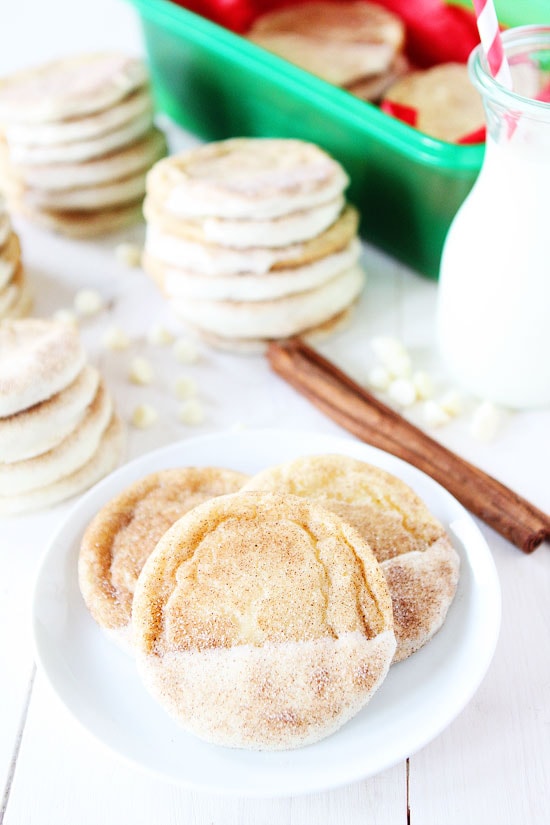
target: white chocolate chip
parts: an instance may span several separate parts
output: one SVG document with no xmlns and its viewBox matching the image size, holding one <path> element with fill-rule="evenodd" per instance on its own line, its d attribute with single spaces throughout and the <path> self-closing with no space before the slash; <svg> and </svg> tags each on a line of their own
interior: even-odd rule
<svg viewBox="0 0 550 825">
<path fill-rule="evenodd" d="M 381 365 L 376 365 L 369 371 L 367 380 L 369 385 L 374 389 L 381 391 L 386 391 L 391 383 L 391 377 L 387 369 Z"/>
<path fill-rule="evenodd" d="M 450 421 L 450 415 L 436 402 L 432 400 L 427 400 L 423 406 L 423 419 L 426 424 L 431 427 L 438 427 L 443 426 Z"/>
<path fill-rule="evenodd" d="M 112 326 L 107 329 L 102 337 L 102 342 L 105 349 L 112 350 L 123 350 L 129 348 L 130 341 L 126 333 L 119 326 Z"/>
<path fill-rule="evenodd" d="M 72 310 L 68 309 L 61 308 L 53 313 L 53 319 L 62 323 L 75 327 L 78 325 L 78 320 L 76 314 Z"/>
<path fill-rule="evenodd" d="M 132 243 L 120 243 L 115 249 L 115 258 L 121 263 L 129 267 L 135 268 L 140 266 L 141 262 L 141 251 L 140 247 Z"/>
<path fill-rule="evenodd" d="M 170 344 L 173 342 L 174 338 L 173 334 L 166 328 L 162 325 L 157 323 L 157 324 L 152 325 L 147 334 L 147 340 L 152 345 L 162 346 Z"/>
<path fill-rule="evenodd" d="M 480 404 L 473 413 L 471 421 L 470 430 L 473 436 L 478 439 L 484 441 L 488 441 L 494 438 L 499 428 L 501 420 L 501 412 L 492 402 L 486 401 Z"/>
<path fill-rule="evenodd" d="M 96 289 L 82 289 L 77 292 L 74 298 L 74 308 L 78 315 L 83 316 L 89 316 L 94 315 L 101 311 L 103 307 L 103 300 L 101 295 Z"/>
<path fill-rule="evenodd" d="M 158 420 L 158 414 L 156 409 L 152 406 L 148 404 L 141 404 L 134 408 L 132 415 L 132 423 L 136 428 L 145 429 L 153 425 Z"/>
<path fill-rule="evenodd" d="M 176 340 L 173 345 L 173 351 L 176 358 L 181 364 L 192 364 L 197 362 L 198 358 L 198 352 L 196 346 L 192 340 L 180 338 Z"/>
<path fill-rule="evenodd" d="M 145 357 L 137 356 L 132 361 L 130 365 L 129 376 L 130 379 L 133 383 L 141 385 L 146 385 L 151 383 L 153 379 L 153 369 L 150 362 Z"/>
<path fill-rule="evenodd" d="M 193 378 L 186 376 L 180 376 L 173 384 L 175 396 L 181 400 L 185 400 L 197 395 L 197 386 L 196 382 Z"/>
<path fill-rule="evenodd" d="M 203 422 L 204 418 L 204 412 L 201 404 L 196 398 L 191 398 L 182 404 L 179 411 L 179 417 L 181 422 L 190 425 L 197 425 Z"/>
<path fill-rule="evenodd" d="M 439 402 L 443 410 L 451 416 L 455 416 L 460 414 L 463 408 L 463 399 L 460 393 L 456 390 L 448 390 L 442 397 Z"/>
<path fill-rule="evenodd" d="M 432 378 L 426 371 L 415 371 L 412 376 L 412 381 L 416 391 L 417 399 L 422 400 L 426 400 L 432 396 L 434 390 Z"/>
<path fill-rule="evenodd" d="M 371 343 L 374 352 L 380 362 L 390 373 L 394 378 L 408 377 L 411 372 L 411 359 L 409 354 L 402 343 L 398 339 L 387 336 L 381 336 L 373 339 Z"/>
<path fill-rule="evenodd" d="M 395 378 L 390 384 L 388 388 L 388 394 L 392 401 L 402 407 L 410 407 L 416 400 L 416 391 L 412 382 L 406 378 Z"/>
</svg>

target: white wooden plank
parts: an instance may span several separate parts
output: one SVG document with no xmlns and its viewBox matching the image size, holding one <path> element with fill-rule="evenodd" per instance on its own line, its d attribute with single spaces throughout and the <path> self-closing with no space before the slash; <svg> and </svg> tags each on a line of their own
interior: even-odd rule
<svg viewBox="0 0 550 825">
<path fill-rule="evenodd" d="M 178 822 L 194 825 L 303 825 L 314 822 L 320 825 L 406 825 L 406 788 L 404 763 L 368 781 L 322 794 L 286 799 L 258 799 L 226 798 L 187 791 L 128 765 L 109 753 L 78 726 L 60 704 L 40 673 L 37 680 L 5 820 L 5 825 L 27 825 L 38 822 L 44 825 L 78 822 L 82 825 L 115 825 L 120 822 L 130 822 L 134 825 L 167 825 Z"/>
<path fill-rule="evenodd" d="M 550 762 L 550 705 L 548 701 L 548 686 L 550 682 L 550 660 L 548 656 L 548 639 L 550 635 L 550 613 L 545 608 L 550 590 L 550 557 L 546 546 L 528 557 L 493 535 L 491 541 L 500 576 L 503 598 L 503 624 L 497 651 L 489 673 L 470 704 L 447 731 L 411 761 L 411 799 L 412 821 L 428 825 L 456 825 L 466 822 L 542 825 L 550 820 L 550 797 L 548 793 L 548 766 Z"/>
</svg>

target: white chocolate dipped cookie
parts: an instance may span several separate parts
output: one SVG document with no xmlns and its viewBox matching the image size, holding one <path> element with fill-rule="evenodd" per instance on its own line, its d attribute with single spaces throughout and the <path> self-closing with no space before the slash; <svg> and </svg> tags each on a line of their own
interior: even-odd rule
<svg viewBox="0 0 550 825">
<path fill-rule="evenodd" d="M 275 269 L 259 274 L 242 272 L 230 275 L 207 275 L 203 272 L 199 278 L 196 272 L 164 264 L 146 253 L 143 256 L 143 267 L 150 274 L 167 297 L 174 299 L 199 299 L 222 301 L 260 301 L 277 299 L 313 289 L 325 283 L 356 264 L 360 257 L 361 247 L 356 237 L 342 249 L 304 265 L 286 269 Z"/>
<path fill-rule="evenodd" d="M 22 461 L 47 452 L 64 440 L 73 432 L 82 419 L 88 406 L 91 404 L 97 393 L 100 377 L 96 368 L 87 364 L 72 382 L 63 390 L 21 412 L 0 419 L 0 468 L 5 464 Z"/>
<path fill-rule="evenodd" d="M 17 496 L 50 485 L 71 474 L 88 462 L 97 450 L 102 437 L 112 417 L 113 407 L 111 399 L 104 387 L 100 382 L 96 395 L 86 410 L 85 414 L 68 436 L 49 450 L 33 457 L 9 463 L 0 463 L 0 496 Z"/>
<path fill-rule="evenodd" d="M 22 193 L 21 198 L 29 210 L 42 211 L 78 212 L 104 210 L 129 204 L 139 201 L 140 206 L 146 190 L 146 172 L 142 171 L 135 174 L 107 183 L 98 184 L 90 186 L 76 187 L 66 190 L 47 190 L 27 189 Z"/>
<path fill-rule="evenodd" d="M 207 217 L 200 221 L 176 219 L 149 197 L 144 205 L 144 213 L 149 221 L 159 227 L 166 233 L 179 235 L 190 240 L 205 244 L 218 244 L 224 247 L 242 249 L 257 247 L 279 248 L 284 247 L 314 238 L 332 226 L 341 214 L 346 203 L 342 194 L 332 200 L 312 208 L 271 219 L 255 220 Z"/>
<path fill-rule="evenodd" d="M 269 344 L 273 339 L 264 337 L 252 338 L 226 337 L 194 327 L 191 323 L 187 323 L 188 328 L 200 339 L 215 349 L 241 355 L 252 356 L 265 354 Z M 352 304 L 342 311 L 331 317 L 321 323 L 303 330 L 300 334 L 301 338 L 311 344 L 321 342 L 347 328 L 352 321 L 355 304 Z"/>
<path fill-rule="evenodd" d="M 381 565 L 391 593 L 397 647 L 393 661 L 405 659 L 429 641 L 442 625 L 455 594 L 459 575 L 459 558 L 442 525 L 430 512 L 414 491 L 398 478 L 383 470 L 355 459 L 339 455 L 320 455 L 300 458 L 262 471 L 252 478 L 242 489 L 298 495 L 314 501 L 348 521 L 368 543 Z"/>
<path fill-rule="evenodd" d="M 83 597 L 96 622 L 124 647 L 131 647 L 131 614 L 133 595 L 139 575 L 147 559 L 165 532 L 181 517 L 197 505 L 214 497 L 238 491 L 249 477 L 228 469 L 213 467 L 186 467 L 159 471 L 135 482 L 105 505 L 89 524 L 83 537 L 79 557 L 79 582 Z"/>
<path fill-rule="evenodd" d="M 0 186 L 4 188 L 11 208 L 46 228 L 73 237 L 90 237 L 112 231 L 142 220 L 141 203 L 145 194 L 145 174 L 167 151 L 165 136 L 154 126 L 154 108 L 146 66 L 141 60 L 114 53 L 100 53 L 64 59 L 11 76 L 0 82 L 0 123 L 3 129 L 0 144 Z"/>
<path fill-rule="evenodd" d="M 341 195 L 348 183 L 348 178 L 341 166 L 321 149 L 313 144 L 297 140 L 235 138 L 204 145 L 170 157 L 156 164 L 149 174 L 147 187 L 154 200 L 161 203 L 165 211 L 184 219 L 216 218 L 262 220 L 271 219 L 313 208 L 334 200 Z"/>
<path fill-rule="evenodd" d="M 0 496 L 0 516 L 11 516 L 47 508 L 64 501 L 87 490 L 118 466 L 123 454 L 125 441 L 125 430 L 121 419 L 114 413 L 100 441 L 96 451 L 86 463 L 70 474 L 44 487 L 38 488 L 16 496 Z"/>
<path fill-rule="evenodd" d="M 21 124 L 43 123 L 76 117 L 109 108 L 146 83 L 148 79 L 145 67 L 141 60 L 116 53 L 105 52 L 64 58 L 14 74 L 0 82 L 0 121 Z"/>
<path fill-rule="evenodd" d="M 28 124 L 13 122 L 6 123 L 4 132 L 8 144 L 16 147 L 40 147 L 64 145 L 93 139 L 112 132 L 141 116 L 149 113 L 153 110 L 150 87 L 143 85 L 113 106 L 82 117 L 63 119 L 49 122 Z"/>
<path fill-rule="evenodd" d="M 110 153 L 105 156 L 79 163 L 47 164 L 26 165 L 22 164 L 10 166 L 6 148 L 4 148 L 3 169 L 9 183 L 8 192 L 26 187 L 33 189 L 51 191 L 63 191 L 81 187 L 92 187 L 121 179 L 146 170 L 162 157 L 166 151 L 166 142 L 163 132 L 153 127 L 146 136 L 126 147 Z"/>
<path fill-rule="evenodd" d="M 20 206 L 20 211 L 40 226 L 66 236 L 78 239 L 89 238 L 119 230 L 136 223 L 142 219 L 142 204 L 141 199 L 135 202 L 96 210 L 69 210 L 35 209 L 26 205 Z"/>
<path fill-rule="evenodd" d="M 352 266 L 316 288 L 271 300 L 257 301 L 211 301 L 185 298 L 173 300 L 174 312 L 182 319 L 200 330 L 227 338 L 277 339 L 296 335 L 331 318 L 353 304 L 362 290 L 364 283 L 364 273 L 360 267 Z"/>
<path fill-rule="evenodd" d="M 317 741 L 337 730 L 366 704 L 385 677 L 395 649 L 390 598 L 382 572 L 368 546 L 355 530 L 335 515 L 301 498 L 268 494 L 238 493 L 213 499 L 194 508 L 165 533 L 142 569 L 134 595 L 132 615 L 137 666 L 148 690 L 185 729 L 210 742 L 227 746 L 269 750 L 300 747 Z"/>
<path fill-rule="evenodd" d="M 0 322 L 0 417 L 10 416 L 52 397 L 72 383 L 83 368 L 86 358 L 77 331 L 63 323 L 39 319 L 22 319 L 24 320 Z"/>
<path fill-rule="evenodd" d="M 26 165 L 66 164 L 91 160 L 102 157 L 115 152 L 119 149 L 135 143 L 151 130 L 154 120 L 152 106 L 150 110 L 138 115 L 130 121 L 107 133 L 70 143 L 53 144 L 44 146 L 34 144 L 30 146 L 18 144 L 10 144 L 10 160 L 15 166 Z"/>
<path fill-rule="evenodd" d="M 0 322 L 0 516 L 21 513 L 52 505 L 84 490 L 116 466 L 122 454 L 123 427 L 113 408 L 113 402 L 97 370 L 88 364 L 76 328 L 71 325 L 47 319 L 29 319 Z"/>
<path fill-rule="evenodd" d="M 149 257 L 163 263 L 177 267 L 185 266 L 186 270 L 195 272 L 199 275 L 220 276 L 230 276 L 241 273 L 248 274 L 267 274 L 273 271 L 293 269 L 320 260 L 341 250 L 348 246 L 356 236 L 359 222 L 358 214 L 354 207 L 348 204 L 332 225 L 316 236 L 306 241 L 283 247 L 253 247 L 241 249 L 189 240 L 184 234 L 176 232 L 176 226 L 170 232 L 166 231 L 154 221 L 148 223 L 147 228 L 145 249 Z"/>
<path fill-rule="evenodd" d="M 147 176 L 147 195 L 144 205 L 147 227 L 142 265 L 168 297 L 176 315 L 211 345 L 237 352 L 261 351 L 268 341 L 320 328 L 327 330 L 339 326 L 335 321 L 355 303 L 364 282 L 358 263 L 361 249 L 357 238 L 359 216 L 343 195 L 349 179 L 342 166 L 319 147 L 299 140 L 238 138 L 205 145 L 158 162 Z"/>
</svg>

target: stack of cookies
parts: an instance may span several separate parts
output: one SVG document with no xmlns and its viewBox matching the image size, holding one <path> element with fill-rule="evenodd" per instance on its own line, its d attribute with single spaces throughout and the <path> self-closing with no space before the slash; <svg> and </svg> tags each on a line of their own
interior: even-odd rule
<svg viewBox="0 0 550 825">
<path fill-rule="evenodd" d="M 296 3 L 271 10 L 256 19 L 247 34 L 249 40 L 333 84 L 341 87 L 365 100 L 376 101 L 396 78 L 406 71 L 408 63 L 403 51 L 405 40 L 405 25 L 399 17 L 379 4 L 357 0 L 338 2 L 319 0 L 315 2 Z"/>
<path fill-rule="evenodd" d="M 32 301 L 31 294 L 25 276 L 21 260 L 21 250 L 18 236 L 13 230 L 9 214 L 6 208 L 4 200 L 0 194 L 0 318 L 18 318 L 27 314 L 31 307 Z"/>
<path fill-rule="evenodd" d="M 363 288 L 364 276 L 359 264 L 358 215 L 343 195 L 349 180 L 342 167 L 319 147 L 299 140 L 238 138 L 205 145 L 158 162 L 148 175 L 144 212 L 148 223 L 143 266 L 169 298 L 177 315 L 212 345 L 236 351 L 262 351 L 267 341 L 297 335 L 328 334 L 344 320 Z"/>
<path fill-rule="evenodd" d="M 95 368 L 88 364 L 76 330 L 70 325 L 48 320 L 25 319 L 0 322 L 0 515 L 20 513 L 50 506 L 85 490 L 113 469 L 121 458 L 123 443 L 122 425 L 114 410 L 111 398 Z"/>
<path fill-rule="evenodd" d="M 146 171 L 167 152 L 164 135 L 153 124 L 154 113 L 146 68 L 140 60 L 113 53 L 101 53 L 62 59 L 6 78 L 0 84 L 0 187 L 5 190 L 11 208 L 49 228 L 69 236 L 84 237 L 114 230 L 140 219 Z"/>
</svg>

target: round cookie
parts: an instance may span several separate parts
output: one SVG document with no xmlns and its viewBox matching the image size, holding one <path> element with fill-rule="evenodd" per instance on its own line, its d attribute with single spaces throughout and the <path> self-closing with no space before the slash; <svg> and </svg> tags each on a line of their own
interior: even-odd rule
<svg viewBox="0 0 550 825">
<path fill-rule="evenodd" d="M 223 337 L 197 328 L 187 324 L 197 337 L 216 349 L 241 355 L 261 355 L 265 353 L 269 343 L 274 339 L 262 338 L 253 338 Z M 347 327 L 351 321 L 355 305 L 354 304 L 320 324 L 302 331 L 299 337 L 312 344 L 322 341 Z"/>
<path fill-rule="evenodd" d="M 140 60 L 119 54 L 106 52 L 64 58 L 16 73 L 0 82 L 0 121 L 26 124 L 45 123 L 61 119 L 76 117 L 110 107 L 147 82 L 147 73 L 144 63 Z"/>
<path fill-rule="evenodd" d="M 291 62 L 331 83 L 344 86 L 365 77 L 386 71 L 403 45 L 405 36 L 405 27 L 400 18 L 376 3 L 362 2 L 326 2 L 319 0 L 274 9 L 258 17 L 247 34 L 248 39 Z"/>
<path fill-rule="evenodd" d="M 68 436 L 48 451 L 30 458 L 10 463 L 0 464 L 0 496 L 18 496 L 49 485 L 73 473 L 89 461 L 97 449 L 103 434 L 112 416 L 113 407 L 110 395 L 106 391 L 101 381 L 97 392 L 82 419 Z"/>
<path fill-rule="evenodd" d="M 90 187 L 118 180 L 148 169 L 166 153 L 166 139 L 161 131 L 154 126 L 144 137 L 131 145 L 112 152 L 105 156 L 82 162 L 52 163 L 46 164 L 24 164 L 12 165 L 5 144 L 2 149 L 0 162 L 3 176 L 8 180 L 10 193 L 16 194 L 26 188 L 53 191 L 69 190 L 78 187 Z"/>
<path fill-rule="evenodd" d="M 21 195 L 22 199 L 31 210 L 76 211 L 94 211 L 133 203 L 144 198 L 145 190 L 146 172 L 139 172 L 134 175 L 94 186 L 78 187 L 68 190 L 42 190 L 28 189 Z"/>
<path fill-rule="evenodd" d="M 82 540 L 78 566 L 80 588 L 87 606 L 97 623 L 125 647 L 131 647 L 131 613 L 134 590 L 142 567 L 164 533 L 182 516 L 195 506 L 213 497 L 234 492 L 241 488 L 248 477 L 232 470 L 210 467 L 187 467 L 156 472 L 132 484 L 102 508 L 88 526 Z"/>
<path fill-rule="evenodd" d="M 0 496 L 0 516 L 16 515 L 50 507 L 80 493 L 88 489 L 113 470 L 119 462 L 122 456 L 124 445 L 124 427 L 118 415 L 113 415 L 107 428 L 103 434 L 97 449 L 93 456 L 81 467 L 74 472 L 47 486 L 16 496 Z"/>
<path fill-rule="evenodd" d="M 30 208 L 25 204 L 20 204 L 19 208 L 21 213 L 32 219 L 36 223 L 48 229 L 71 238 L 83 239 L 117 231 L 142 220 L 142 204 L 140 199 L 135 202 L 111 207 L 106 209 L 90 210 L 60 211 Z"/>
<path fill-rule="evenodd" d="M 347 247 L 356 236 L 359 222 L 357 210 L 348 204 L 334 223 L 318 236 L 304 242 L 281 248 L 255 247 L 244 249 L 234 249 L 212 244 L 205 244 L 190 240 L 180 233 L 166 233 L 154 223 L 148 223 L 145 248 L 149 256 L 163 263 L 179 267 L 184 260 L 188 268 L 194 272 L 206 275 L 234 275 L 240 273 L 261 275 L 271 271 L 285 270 L 303 266 L 331 255 Z"/>
<path fill-rule="evenodd" d="M 326 321 L 347 308 L 357 299 L 364 285 L 364 272 L 359 266 L 355 265 L 313 289 L 271 300 L 257 301 L 214 301 L 191 299 L 174 299 L 172 303 L 175 314 L 198 329 L 226 338 L 283 338 L 292 336 Z"/>
<path fill-rule="evenodd" d="M 316 207 L 341 196 L 349 181 L 341 165 L 320 148 L 313 144 L 298 140 L 262 138 L 235 138 L 211 143 L 167 158 L 155 165 L 148 175 L 147 188 L 156 202 L 162 203 L 165 210 L 180 218 L 193 219 L 209 217 L 233 219 L 266 220 Z"/>
<path fill-rule="evenodd" d="M 84 140 L 66 144 L 41 146 L 37 145 L 28 146 L 8 143 L 10 147 L 10 159 L 13 164 L 31 165 L 56 164 L 72 163 L 91 160 L 110 154 L 139 140 L 151 129 L 154 120 L 152 108 L 151 110 L 138 116 L 108 133 Z"/>
<path fill-rule="evenodd" d="M 148 221 L 152 221 L 166 233 L 179 235 L 200 243 L 217 244 L 227 247 L 242 249 L 253 247 L 284 247 L 316 237 L 330 227 L 338 218 L 344 208 L 344 197 L 340 195 L 332 200 L 312 208 L 266 220 L 255 220 L 206 217 L 201 220 L 192 221 L 174 217 L 149 197 L 143 211 Z"/>
<path fill-rule="evenodd" d="M 457 587 L 459 572 L 459 558 L 441 524 L 409 486 L 386 471 L 355 459 L 340 455 L 322 455 L 304 457 L 261 471 L 245 485 L 243 490 L 271 491 L 302 496 L 315 501 L 351 524 L 370 545 L 384 572 L 391 592 L 397 647 L 393 661 L 399 661 L 412 654 L 432 638 L 443 623 Z"/>
<path fill-rule="evenodd" d="M 148 691 L 187 729 L 205 740 L 221 745 L 259 749 L 283 749 L 308 745 L 334 732 L 364 706 L 385 677 L 394 652 L 391 604 L 384 577 L 371 551 L 355 530 L 335 515 L 306 500 L 291 496 L 238 493 L 213 499 L 193 509 L 164 534 L 142 570 L 134 596 L 132 616 L 137 665 Z"/>
<path fill-rule="evenodd" d="M 454 142 L 479 129 L 485 122 L 484 110 L 480 94 L 471 83 L 466 65 L 455 63 L 447 63 L 425 70 L 420 70 L 407 74 L 388 89 L 384 98 L 384 102 L 403 105 L 416 111 L 417 118 L 415 126 L 418 130 L 438 139 L 450 142 Z"/>
<path fill-rule="evenodd" d="M 7 417 L 0 418 L 0 462 L 7 463 L 24 460 L 47 452 L 70 435 L 74 430 L 96 395 L 99 383 L 99 373 L 94 367 L 87 365 L 70 385 L 48 399 L 32 406 L 28 409 Z"/>
<path fill-rule="evenodd" d="M 233 275 L 217 276 L 198 275 L 192 271 L 164 264 L 144 252 L 143 258 L 143 267 L 153 278 L 163 292 L 170 298 L 240 301 L 259 301 L 276 299 L 313 289 L 337 276 L 341 272 L 355 265 L 360 257 L 361 247 L 358 239 L 354 239 L 347 247 L 331 255 L 303 266 L 287 270 L 276 270 L 260 275 L 242 273 Z"/>
<path fill-rule="evenodd" d="M 130 94 L 123 100 L 111 107 L 84 117 L 66 119 L 40 124 L 7 124 L 4 131 L 7 141 L 10 145 L 25 146 L 46 146 L 71 143 L 91 139 L 110 132 L 140 116 L 152 110 L 151 91 L 147 85 Z"/>
<path fill-rule="evenodd" d="M 0 417 L 10 416 L 49 398 L 72 383 L 84 366 L 85 356 L 77 331 L 67 324 L 43 319 L 26 319 L 0 322 Z"/>
</svg>

